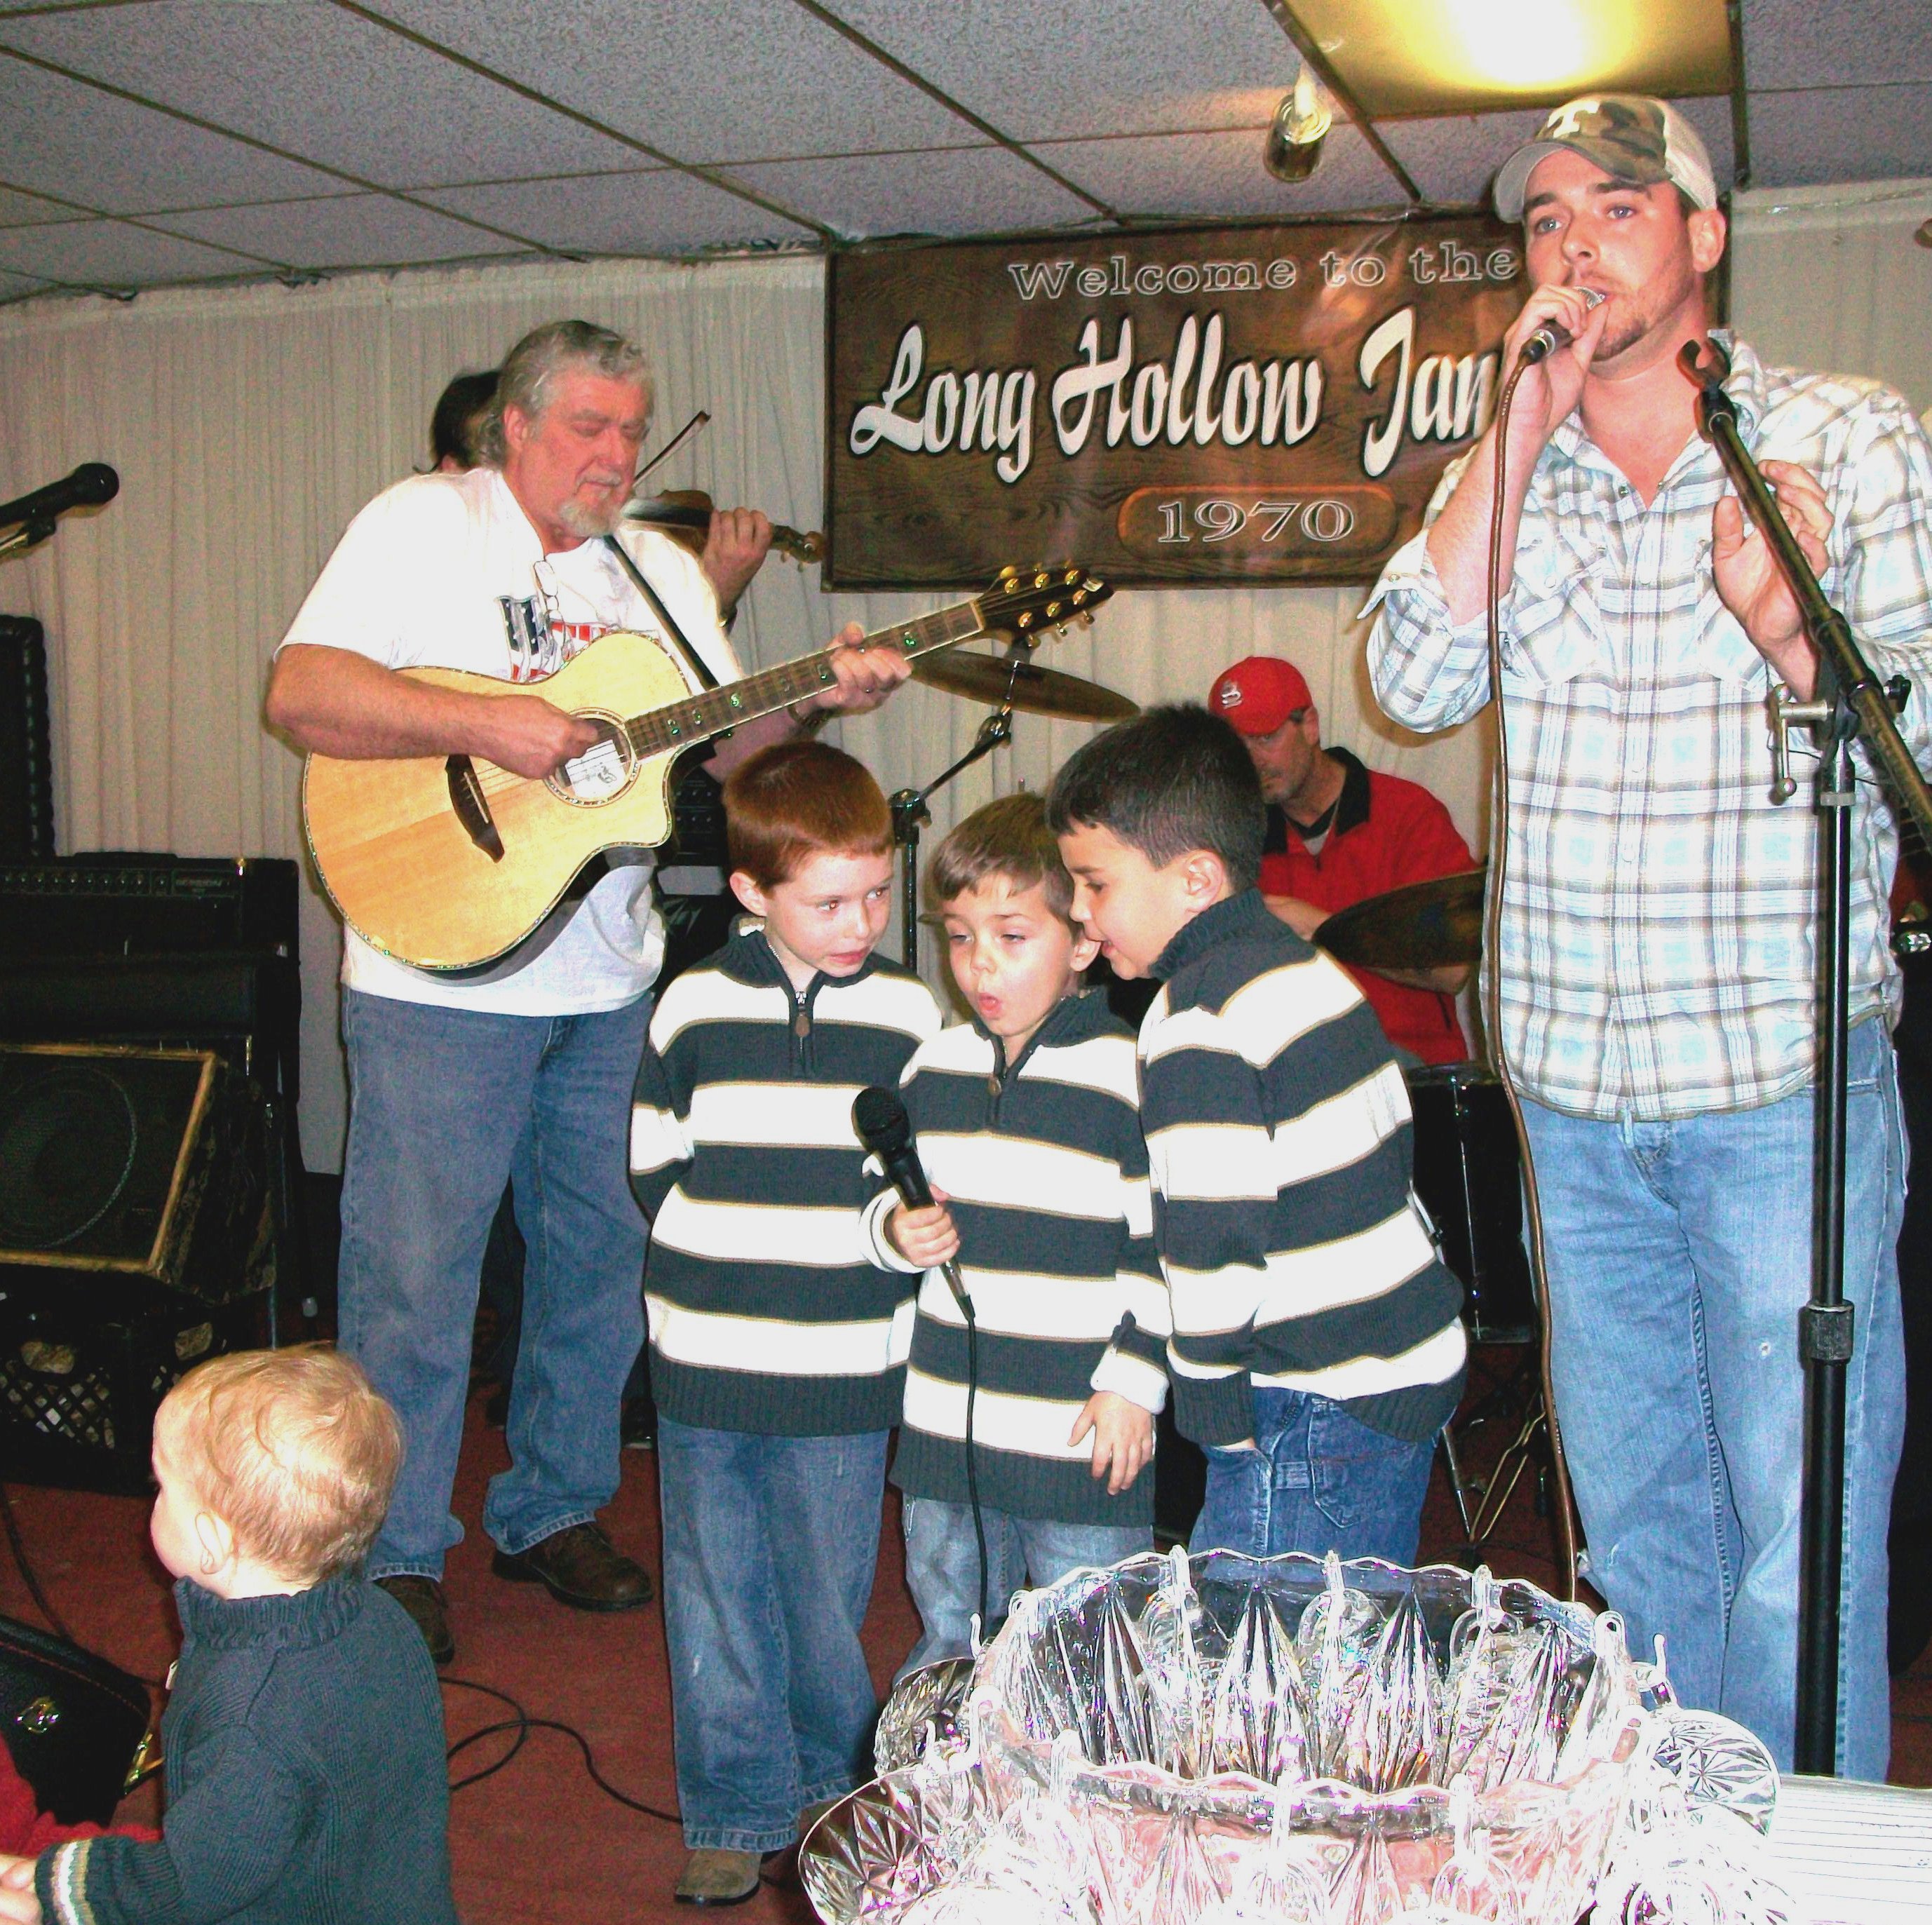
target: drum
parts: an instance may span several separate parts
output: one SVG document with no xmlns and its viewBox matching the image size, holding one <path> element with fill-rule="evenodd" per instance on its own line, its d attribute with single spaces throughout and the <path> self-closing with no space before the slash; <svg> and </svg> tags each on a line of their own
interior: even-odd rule
<svg viewBox="0 0 1932 1925">
<path fill-rule="evenodd" d="M 1494 1076 L 1480 1063 L 1466 1063 L 1413 1068 L 1406 1074 L 1414 1117 L 1414 1189 L 1438 1230 L 1443 1259 L 1466 1285 L 1466 1318 L 1474 1342 L 1497 1343 L 1528 1341 L 1536 1334 L 1537 1316 L 1528 1256 L 1523 1240 L 1520 1159 L 1504 1093 Z"/>
</svg>

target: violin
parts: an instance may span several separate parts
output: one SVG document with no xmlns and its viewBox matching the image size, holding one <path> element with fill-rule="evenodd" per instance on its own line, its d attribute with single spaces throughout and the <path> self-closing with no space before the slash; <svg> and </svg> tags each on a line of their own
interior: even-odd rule
<svg viewBox="0 0 1932 1925">
<path fill-rule="evenodd" d="M 678 490 L 632 501 L 625 510 L 625 520 L 660 529 L 701 556 L 706 538 L 714 503 L 704 491 Z M 822 562 L 826 543 L 821 532 L 801 532 L 784 524 L 773 525 L 772 546 L 802 563 Z"/>
</svg>

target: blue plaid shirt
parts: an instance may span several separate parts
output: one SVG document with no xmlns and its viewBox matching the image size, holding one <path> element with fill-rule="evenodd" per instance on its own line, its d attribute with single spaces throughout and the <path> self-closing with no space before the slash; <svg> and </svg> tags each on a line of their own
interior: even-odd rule
<svg viewBox="0 0 1932 1925">
<path fill-rule="evenodd" d="M 1798 796 L 1775 806 L 1766 706 L 1772 672 L 1715 592 L 1711 562 L 1711 511 L 1729 486 L 1714 451 L 1694 435 L 1647 507 L 1572 415 L 1554 433 L 1533 472 L 1500 625 L 1512 789 L 1499 958 L 1504 1040 L 1513 1070 L 1530 1094 L 1580 1117 L 1658 1120 L 1760 1105 L 1804 1086 L 1814 1075 L 1816 832 L 1806 732 L 1792 739 Z M 1870 381 L 1766 368 L 1739 342 L 1726 385 L 1754 455 L 1798 463 L 1821 481 L 1834 513 L 1824 586 L 1880 677 L 1905 673 L 1912 691 L 1900 727 L 1922 766 L 1932 738 L 1932 450 L 1902 397 Z M 1370 674 L 1389 715 L 1422 731 L 1448 727 L 1476 714 L 1490 697 L 1484 618 L 1455 627 L 1421 535 L 1392 557 L 1371 597 Z M 1898 1008 L 1898 978 L 1888 946 L 1887 896 L 1898 852 L 1892 814 L 1861 751 L 1852 832 L 1850 1008 L 1854 1018 Z M 1429 513 L 1433 521 L 1468 458 L 1447 472 Z"/>
</svg>

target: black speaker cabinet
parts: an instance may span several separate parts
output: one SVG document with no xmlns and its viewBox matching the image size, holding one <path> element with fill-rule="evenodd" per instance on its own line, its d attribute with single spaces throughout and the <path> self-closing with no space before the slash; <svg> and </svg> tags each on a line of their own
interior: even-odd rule
<svg viewBox="0 0 1932 1925">
<path fill-rule="evenodd" d="M 36 619 L 0 616 L 0 864 L 50 861 L 55 851 L 46 661 L 42 626 Z"/>
<path fill-rule="evenodd" d="M 0 1477 L 130 1492 L 146 1489 L 153 1411 L 173 1381 L 204 1356 L 274 1341 L 273 1302 L 279 1240 L 260 1090 L 213 1051 L 68 1045 L 0 1045 Z"/>
</svg>

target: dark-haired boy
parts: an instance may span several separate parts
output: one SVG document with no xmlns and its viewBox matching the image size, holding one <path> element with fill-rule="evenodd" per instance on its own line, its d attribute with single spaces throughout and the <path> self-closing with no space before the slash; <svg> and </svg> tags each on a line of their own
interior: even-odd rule
<svg viewBox="0 0 1932 1925">
<path fill-rule="evenodd" d="M 1342 970 L 1270 914 L 1257 891 L 1265 813 L 1252 762 L 1233 730 L 1202 709 L 1154 708 L 1086 745 L 1059 772 L 1048 808 L 1074 888 L 1073 907 L 1120 975 L 1165 979 L 1139 1034 L 1142 1114 L 1155 1198 L 1156 1235 L 1174 1321 L 1169 1360 L 1180 1429 L 1208 1450 L 1208 1488 L 1192 1545 L 1265 1555 L 1290 1550 L 1413 1561 L 1436 1435 L 1456 1405 L 1465 1357 L 1459 1285 L 1440 1262 L 1411 1192 L 1412 1135 L 1407 1091 L 1372 1012 Z"/>
<path fill-rule="evenodd" d="M 904 1072 L 904 1099 L 938 1202 L 911 1210 L 885 1189 L 866 1215 L 874 1260 L 886 1267 L 923 1272 L 892 1480 L 903 1491 L 907 1573 L 924 1630 L 902 1672 L 969 1651 L 970 1618 L 982 1611 L 966 1432 L 969 1357 L 965 1317 L 938 1266 L 957 1256 L 978 1330 L 971 1451 L 988 1554 L 983 1616 L 997 1621 L 1012 1591 L 1151 1549 L 1153 1420 L 1166 1399 L 1167 1294 L 1155 1258 L 1132 1034 L 1098 997 L 1079 993 L 1096 946 L 1071 921 L 1072 888 L 1039 796 L 1022 793 L 998 799 L 967 817 L 938 846 L 928 872 L 928 897 L 942 918 L 949 964 L 973 1018 L 922 1045 Z"/>
<path fill-rule="evenodd" d="M 678 1791 L 688 1861 L 675 1895 L 686 1903 L 734 1904 L 758 1890 L 760 1855 L 789 1846 L 808 1809 L 843 1795 L 862 1774 L 877 1702 L 860 1638 L 878 1555 L 888 1432 L 898 1417 L 913 1306 L 910 1279 L 875 1268 L 862 1242 L 860 1213 L 872 1194 L 850 1112 L 860 1088 L 895 1083 L 915 1048 L 940 1027 L 934 999 L 916 977 L 872 954 L 886 924 L 894 875 L 890 809 L 864 767 L 826 744 L 795 741 L 764 750 L 735 770 L 724 787 L 734 892 L 760 922 L 670 985 L 653 1016 L 637 1084 L 630 1144 L 633 1189 L 652 1223 L 646 1285 L 663 1525 L 663 1591 L 672 1680 Z"/>
</svg>

